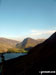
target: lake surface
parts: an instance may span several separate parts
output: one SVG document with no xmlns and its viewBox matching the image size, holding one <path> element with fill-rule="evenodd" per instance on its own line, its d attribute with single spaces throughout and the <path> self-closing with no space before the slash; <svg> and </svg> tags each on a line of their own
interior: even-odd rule
<svg viewBox="0 0 56 75">
<path fill-rule="evenodd" d="M 2 55 L 5 57 L 5 60 L 9 60 L 20 56 L 26 55 L 28 53 L 7 53 Z M 0 58 L 0 63 L 1 61 L 1 56 Z"/>
</svg>

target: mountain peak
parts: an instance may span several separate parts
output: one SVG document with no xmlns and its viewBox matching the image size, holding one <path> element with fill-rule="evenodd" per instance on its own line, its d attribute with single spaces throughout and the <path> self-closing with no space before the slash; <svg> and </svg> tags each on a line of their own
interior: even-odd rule
<svg viewBox="0 0 56 75">
<path fill-rule="evenodd" d="M 17 48 L 21 47 L 22 48 L 26 48 L 33 47 L 40 43 L 44 41 L 45 40 L 38 39 L 40 40 L 36 40 L 28 37 L 29 38 L 25 38 L 21 43 L 16 45 Z"/>
<path fill-rule="evenodd" d="M 31 38 L 27 38 L 22 41 L 22 46 L 24 47 L 28 47 L 31 43 L 31 46 L 33 42 L 34 43 L 37 41 Z"/>
<path fill-rule="evenodd" d="M 35 40 L 29 37 L 24 39 L 25 40 Z"/>
</svg>

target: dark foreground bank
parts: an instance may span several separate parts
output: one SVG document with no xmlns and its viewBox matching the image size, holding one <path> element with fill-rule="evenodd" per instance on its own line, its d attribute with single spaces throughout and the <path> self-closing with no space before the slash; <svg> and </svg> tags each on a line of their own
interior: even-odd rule
<svg viewBox="0 0 56 75">
<path fill-rule="evenodd" d="M 5 62 L 4 63 L 4 68 L 3 66 L 4 71 L 4 75 L 40 75 L 39 72 L 40 71 L 56 71 L 56 31 L 52 36 L 42 43 L 36 46 L 29 51 L 27 55 L 23 56 L 10 60 L 9 60 Z"/>
</svg>

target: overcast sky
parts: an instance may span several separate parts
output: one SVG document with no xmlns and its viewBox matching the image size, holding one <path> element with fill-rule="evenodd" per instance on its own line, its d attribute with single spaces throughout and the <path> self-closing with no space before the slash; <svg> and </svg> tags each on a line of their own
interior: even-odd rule
<svg viewBox="0 0 56 75">
<path fill-rule="evenodd" d="M 0 0 L 0 37 L 12 38 L 16 39 L 20 39 L 28 37 L 35 38 L 35 39 L 38 38 L 46 38 L 50 36 L 51 34 L 55 32 L 56 28 L 56 0 Z"/>
</svg>

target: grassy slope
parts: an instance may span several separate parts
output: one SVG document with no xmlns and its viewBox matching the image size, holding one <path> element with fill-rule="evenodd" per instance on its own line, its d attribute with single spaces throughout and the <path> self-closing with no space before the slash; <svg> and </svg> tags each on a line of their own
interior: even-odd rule
<svg viewBox="0 0 56 75">
<path fill-rule="evenodd" d="M 8 50 L 8 48 L 14 48 L 19 41 L 17 41 L 9 39 L 4 38 L 0 38 L 0 53 L 3 52 L 7 52 Z"/>
<path fill-rule="evenodd" d="M 35 40 L 31 38 L 28 38 L 24 39 L 21 43 L 16 45 L 16 48 L 27 48 L 36 46 L 38 44 L 43 42 L 44 40 L 45 39 L 41 39 Z"/>
</svg>

